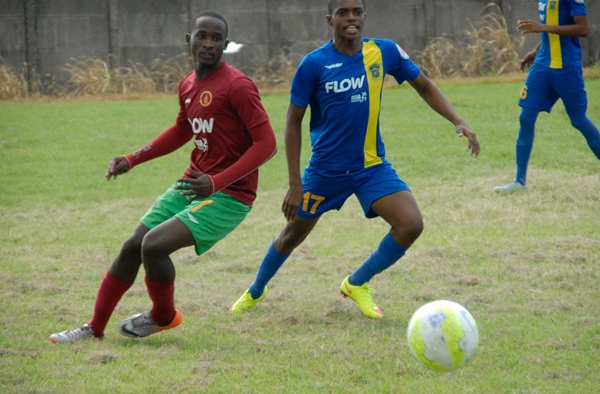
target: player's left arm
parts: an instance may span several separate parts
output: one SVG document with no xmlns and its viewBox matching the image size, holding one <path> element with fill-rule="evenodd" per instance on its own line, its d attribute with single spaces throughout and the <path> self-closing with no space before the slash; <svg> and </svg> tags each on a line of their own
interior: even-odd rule
<svg viewBox="0 0 600 394">
<path fill-rule="evenodd" d="M 458 114 L 450 103 L 434 84 L 421 72 L 416 78 L 408 82 L 419 94 L 429 106 L 456 126 L 456 132 L 459 137 L 466 137 L 468 140 L 468 149 L 473 157 L 477 157 L 481 151 L 480 146 L 475 134 L 470 129 L 464 121 Z"/>
<path fill-rule="evenodd" d="M 270 122 L 267 121 L 248 130 L 253 140 L 253 144 L 238 160 L 225 170 L 218 174 L 211 176 L 212 182 L 212 193 L 222 189 L 234 182 L 258 169 L 264 163 L 274 156 L 277 151 L 277 147 L 275 135 Z"/>
<path fill-rule="evenodd" d="M 249 130 L 254 144 L 235 162 L 225 170 L 215 175 L 210 175 L 199 172 L 189 168 L 188 170 L 194 178 L 181 178 L 177 181 L 187 184 L 184 186 L 175 186 L 175 189 L 185 190 L 180 194 L 187 197 L 190 201 L 196 198 L 205 198 L 224 188 L 254 171 L 271 158 L 277 151 L 275 134 L 269 122 L 267 121 Z"/>
<path fill-rule="evenodd" d="M 517 29 L 521 34 L 536 33 L 544 32 L 557 34 L 562 36 L 577 37 L 587 37 L 589 33 L 589 29 L 587 17 L 586 15 L 581 15 L 573 17 L 575 23 L 568 25 L 553 25 L 543 24 L 537 21 L 531 20 L 525 20 L 518 23 Z"/>
</svg>

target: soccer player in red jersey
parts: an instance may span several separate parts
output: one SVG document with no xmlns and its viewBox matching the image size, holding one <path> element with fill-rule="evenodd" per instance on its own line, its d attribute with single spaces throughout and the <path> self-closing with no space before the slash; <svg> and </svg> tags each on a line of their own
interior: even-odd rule
<svg viewBox="0 0 600 394">
<path fill-rule="evenodd" d="M 142 218 L 132 235 L 128 238 L 100 284 L 92 319 L 83 326 L 51 335 L 50 340 L 56 344 L 103 336 L 105 328 L 117 304 L 136 279 L 140 266 L 144 266 L 147 289 L 153 305 L 151 310 L 123 320 L 119 327 L 120 334 L 131 337 L 143 337 L 178 326 L 182 320 L 182 315 L 174 306 L 175 269 L 169 255 L 182 247 L 195 246 L 196 254 L 201 255 L 236 228 L 247 215 L 256 196 L 258 177 L 258 168 L 276 153 L 276 139 L 267 114 L 262 105 L 256 85 L 240 71 L 222 61 L 222 55 L 228 44 L 228 24 L 222 16 L 214 12 L 203 12 L 193 19 L 186 39 L 194 61 L 194 70 L 181 81 L 179 87 L 180 110 L 175 123 L 142 148 L 128 155 L 114 157 L 110 161 L 106 175 L 107 181 L 125 173 L 139 164 L 174 151 L 193 139 L 195 143 L 188 169 L 154 204 Z"/>
</svg>

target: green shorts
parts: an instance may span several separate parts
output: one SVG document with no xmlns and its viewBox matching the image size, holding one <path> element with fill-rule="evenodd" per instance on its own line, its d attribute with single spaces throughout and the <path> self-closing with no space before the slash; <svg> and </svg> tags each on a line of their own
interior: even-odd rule
<svg viewBox="0 0 600 394">
<path fill-rule="evenodd" d="M 196 242 L 196 253 L 200 255 L 208 250 L 232 231 L 245 219 L 251 208 L 247 205 L 222 192 L 218 192 L 207 198 L 190 201 L 180 195 L 180 191 L 173 189 L 174 184 L 163 194 L 157 198 L 154 204 L 139 221 L 146 226 L 151 229 L 171 218 L 176 217 L 188 227 Z"/>
</svg>

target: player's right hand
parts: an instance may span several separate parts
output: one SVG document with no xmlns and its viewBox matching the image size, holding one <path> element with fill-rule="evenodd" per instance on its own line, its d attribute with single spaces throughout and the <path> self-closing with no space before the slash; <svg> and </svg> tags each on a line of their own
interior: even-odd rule
<svg viewBox="0 0 600 394">
<path fill-rule="evenodd" d="M 109 180 L 112 178 L 116 179 L 117 176 L 127 172 L 130 168 L 129 163 L 124 156 L 118 156 L 112 158 L 109 163 L 107 171 L 105 175 L 105 179 Z"/>
<path fill-rule="evenodd" d="M 287 192 L 282 205 L 282 211 L 287 221 L 290 222 L 295 219 L 298 208 L 302 202 L 303 198 L 303 191 L 301 187 L 298 188 L 290 187 Z"/>
</svg>

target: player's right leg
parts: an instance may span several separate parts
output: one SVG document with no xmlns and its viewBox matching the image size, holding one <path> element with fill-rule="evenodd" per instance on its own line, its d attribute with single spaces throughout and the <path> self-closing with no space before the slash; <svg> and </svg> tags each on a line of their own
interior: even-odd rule
<svg viewBox="0 0 600 394">
<path fill-rule="evenodd" d="M 90 322 L 80 327 L 52 334 L 49 339 L 56 344 L 60 344 L 94 338 L 102 338 L 104 335 L 104 330 L 116 306 L 126 291 L 132 286 L 141 265 L 141 244 L 144 236 L 149 230 L 146 226 L 140 223 L 136 228 L 134 232 L 124 243 L 119 254 L 112 264 L 102 281 L 99 288 L 95 303 L 93 316 Z"/>
<path fill-rule="evenodd" d="M 255 278 L 252 284 L 232 306 L 230 310 L 233 314 L 245 312 L 252 309 L 267 296 L 267 285 L 290 255 L 294 249 L 302 243 L 318 222 L 318 218 L 310 220 L 304 219 L 297 216 L 292 222 L 288 222 L 276 239 L 270 244 L 260 265 Z M 286 251 L 280 254 L 279 250 Z"/>
<path fill-rule="evenodd" d="M 534 141 L 535 124 L 540 111 L 550 112 L 559 97 L 558 93 L 555 89 L 552 82 L 555 78 L 552 70 L 547 67 L 534 64 L 529 72 L 518 103 L 522 107 L 519 117 L 519 129 L 515 147 L 515 155 L 517 168 L 515 178 L 507 184 L 495 187 L 495 191 L 499 193 L 512 193 L 526 190 L 527 171 Z"/>
</svg>

